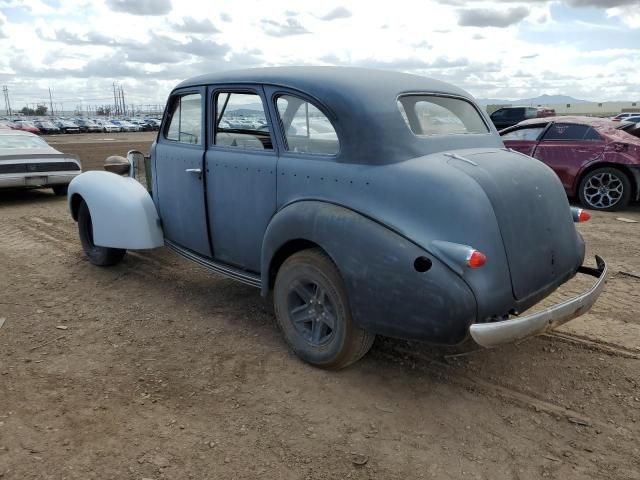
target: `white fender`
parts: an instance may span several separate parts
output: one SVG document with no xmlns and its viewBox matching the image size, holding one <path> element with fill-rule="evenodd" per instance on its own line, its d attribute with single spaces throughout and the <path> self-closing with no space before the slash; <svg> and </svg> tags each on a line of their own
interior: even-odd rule
<svg viewBox="0 0 640 480">
<path fill-rule="evenodd" d="M 159 217 L 151 196 L 141 184 L 133 178 L 120 176 L 106 171 L 89 171 L 79 175 L 72 180 L 68 188 L 68 202 L 71 213 L 76 221 L 81 197 L 86 203 L 90 211 L 93 229 L 93 240 L 96 246 L 129 249 L 150 249 L 164 246 L 164 237 Z"/>
</svg>

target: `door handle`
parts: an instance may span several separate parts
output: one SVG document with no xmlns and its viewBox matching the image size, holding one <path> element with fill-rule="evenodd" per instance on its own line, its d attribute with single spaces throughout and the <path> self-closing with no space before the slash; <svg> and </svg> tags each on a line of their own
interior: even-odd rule
<svg viewBox="0 0 640 480">
<path fill-rule="evenodd" d="M 190 169 L 186 169 L 185 172 L 201 175 L 202 171 L 201 169 L 197 168 L 188 168 Z"/>
</svg>

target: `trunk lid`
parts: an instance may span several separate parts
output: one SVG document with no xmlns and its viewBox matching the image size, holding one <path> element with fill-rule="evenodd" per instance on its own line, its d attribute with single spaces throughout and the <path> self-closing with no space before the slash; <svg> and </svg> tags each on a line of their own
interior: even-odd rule
<svg viewBox="0 0 640 480">
<path fill-rule="evenodd" d="M 577 235 L 564 189 L 554 172 L 544 164 L 528 156 L 504 149 L 474 149 L 450 152 L 448 163 L 458 168 L 474 179 L 483 189 L 492 204 L 500 229 L 511 275 L 511 283 L 514 297 L 518 300 L 524 300 L 544 289 L 561 278 L 568 278 L 582 261 L 577 257 L 582 255 L 576 239 Z"/>
</svg>

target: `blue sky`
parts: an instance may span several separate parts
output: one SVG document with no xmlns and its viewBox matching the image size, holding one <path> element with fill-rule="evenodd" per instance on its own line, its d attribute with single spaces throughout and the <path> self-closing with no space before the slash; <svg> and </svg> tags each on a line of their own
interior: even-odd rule
<svg viewBox="0 0 640 480">
<path fill-rule="evenodd" d="M 493 0 L 439 0 L 372 2 L 364 0 L 313 2 L 294 0 L 270 0 L 266 9 L 264 0 L 215 1 L 179 0 L 0 0 L 0 84 L 8 86 L 14 106 L 46 100 L 51 87 L 55 100 L 68 108 L 80 105 L 109 103 L 114 81 L 122 85 L 131 103 L 163 103 L 172 86 L 189 76 L 216 70 L 263 66 L 324 64 L 368 66 L 404 71 L 452 82 L 478 97 L 514 99 L 547 94 L 565 94 L 592 101 L 640 100 L 640 0 Z"/>
</svg>

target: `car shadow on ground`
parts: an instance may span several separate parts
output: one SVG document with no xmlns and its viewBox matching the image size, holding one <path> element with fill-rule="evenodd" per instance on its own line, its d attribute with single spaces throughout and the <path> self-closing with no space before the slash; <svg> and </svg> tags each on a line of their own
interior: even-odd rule
<svg viewBox="0 0 640 480">
<path fill-rule="evenodd" d="M 45 188 L 41 189 L 0 190 L 0 207 L 9 206 L 18 206 L 36 202 L 39 202 L 39 206 L 43 202 L 54 202 L 66 197 L 56 196 L 50 188 Z"/>
</svg>

